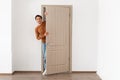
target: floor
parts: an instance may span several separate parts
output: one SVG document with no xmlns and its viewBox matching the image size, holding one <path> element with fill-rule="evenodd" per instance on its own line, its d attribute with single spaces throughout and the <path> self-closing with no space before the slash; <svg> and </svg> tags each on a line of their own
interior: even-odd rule
<svg viewBox="0 0 120 80">
<path fill-rule="evenodd" d="M 0 75 L 0 80 L 101 80 L 96 73 L 68 73 L 58 74 L 52 75 L 44 76 L 43 77 L 41 73 L 35 72 L 29 73 L 31 72 L 25 73 L 17 72 L 12 75 Z"/>
</svg>

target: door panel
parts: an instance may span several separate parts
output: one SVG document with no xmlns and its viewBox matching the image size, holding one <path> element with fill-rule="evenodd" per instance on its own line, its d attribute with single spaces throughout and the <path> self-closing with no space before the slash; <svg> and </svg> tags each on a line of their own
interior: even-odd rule
<svg viewBox="0 0 120 80">
<path fill-rule="evenodd" d="M 46 5 L 46 10 L 48 13 L 48 15 L 46 17 L 46 29 L 49 33 L 49 34 L 46 39 L 47 46 L 46 50 L 47 54 L 46 60 L 47 58 L 46 64 L 47 74 L 50 74 L 64 72 L 68 72 L 69 70 L 69 56 L 70 58 L 69 53 L 69 33 L 70 23 L 69 12 L 70 14 L 69 8 L 65 7 L 48 6 L 47 7 Z"/>
</svg>

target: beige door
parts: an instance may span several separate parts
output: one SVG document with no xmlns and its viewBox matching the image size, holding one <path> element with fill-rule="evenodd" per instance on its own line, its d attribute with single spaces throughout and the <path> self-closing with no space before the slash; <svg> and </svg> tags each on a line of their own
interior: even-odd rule
<svg viewBox="0 0 120 80">
<path fill-rule="evenodd" d="M 70 33 L 69 35 L 70 31 L 70 18 L 69 13 L 70 15 L 70 9 L 68 7 L 54 6 L 46 6 L 46 10 L 48 13 L 48 15 L 46 17 L 46 29 L 49 33 L 49 34 L 46 39 L 47 46 L 46 49 L 47 56 L 46 59 L 46 66 L 47 74 L 51 74 L 65 72 L 69 72 L 70 70 Z"/>
</svg>

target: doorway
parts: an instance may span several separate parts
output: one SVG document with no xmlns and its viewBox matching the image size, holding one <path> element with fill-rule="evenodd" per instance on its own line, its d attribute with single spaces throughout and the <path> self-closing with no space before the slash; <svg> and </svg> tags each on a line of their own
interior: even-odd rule
<svg viewBox="0 0 120 80">
<path fill-rule="evenodd" d="M 46 73 L 48 74 L 63 73 L 67 72 L 71 72 L 72 68 L 72 6 L 70 5 L 43 5 L 40 7 L 42 7 L 41 11 L 43 16 L 43 20 L 46 21 L 46 31 L 50 33 L 49 34 L 46 38 L 46 45 L 47 43 L 46 50 Z M 44 56 L 41 56 L 42 63 L 41 68 L 42 73 L 43 71 L 43 59 L 42 57 Z M 46 17 L 44 14 L 44 12 L 47 12 L 48 13 Z"/>
</svg>

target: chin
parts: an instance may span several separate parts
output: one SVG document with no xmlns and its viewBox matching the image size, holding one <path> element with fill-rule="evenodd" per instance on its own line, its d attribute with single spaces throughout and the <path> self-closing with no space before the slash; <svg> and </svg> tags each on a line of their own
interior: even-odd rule
<svg viewBox="0 0 120 80">
<path fill-rule="evenodd" d="M 38 24 L 41 24 L 41 22 L 38 22 Z"/>
</svg>

